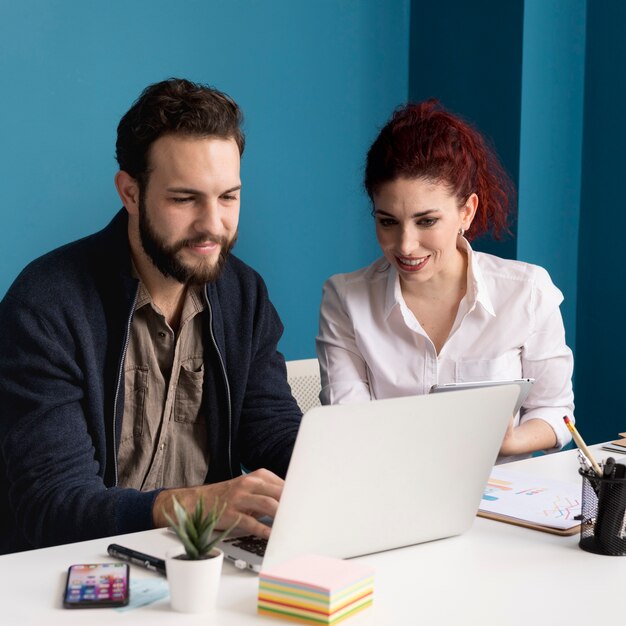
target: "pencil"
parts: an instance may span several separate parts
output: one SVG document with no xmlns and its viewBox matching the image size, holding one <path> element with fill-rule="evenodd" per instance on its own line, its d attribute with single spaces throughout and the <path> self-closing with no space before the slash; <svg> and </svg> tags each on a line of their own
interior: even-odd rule
<svg viewBox="0 0 626 626">
<path fill-rule="evenodd" d="M 595 472 L 598 476 L 602 476 L 603 474 L 602 470 L 591 454 L 587 446 L 575 427 L 568 417 L 564 415 L 563 419 L 566 425 L 572 434 L 573 438 L 576 443 L 578 447 L 584 454 L 587 458 L 591 464 Z"/>
</svg>

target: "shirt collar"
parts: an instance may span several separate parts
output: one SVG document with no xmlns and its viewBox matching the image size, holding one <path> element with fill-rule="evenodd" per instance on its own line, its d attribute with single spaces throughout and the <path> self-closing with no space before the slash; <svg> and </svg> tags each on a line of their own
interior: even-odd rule
<svg viewBox="0 0 626 626">
<path fill-rule="evenodd" d="M 395 306 L 399 306 L 403 302 L 398 273 L 396 269 L 384 259 L 383 260 L 386 265 L 387 276 L 384 313 L 385 318 L 388 317 Z"/>
<path fill-rule="evenodd" d="M 467 254 L 468 258 L 468 299 L 471 308 L 476 304 L 480 304 L 486 312 L 495 317 L 495 312 L 490 295 L 476 256 L 469 243 L 465 238 L 461 237 L 459 240 L 459 248 Z M 387 318 L 395 306 L 401 305 L 403 301 L 398 273 L 396 269 L 385 260 L 387 268 L 387 277 L 384 314 Z"/>
<path fill-rule="evenodd" d="M 136 301 L 135 306 L 136 311 L 144 306 L 152 303 L 151 297 L 148 291 L 142 281 L 140 276 L 134 263 L 131 258 L 131 276 L 139 281 L 139 287 Z"/>
<path fill-rule="evenodd" d="M 186 291 L 182 314 L 181 315 L 181 324 L 206 308 L 206 304 L 203 295 L 203 285 L 194 285 L 188 287 Z M 151 295 L 141 279 L 134 262 L 131 261 L 131 275 L 135 278 L 139 280 L 139 289 L 135 306 L 135 311 L 149 304 L 155 311 L 159 311 L 154 303 Z"/>
<path fill-rule="evenodd" d="M 468 298 L 471 307 L 475 304 L 480 304 L 487 313 L 494 317 L 496 316 L 492 301 L 476 255 L 472 249 L 469 243 L 464 237 L 459 237 L 459 248 L 467 254 L 468 258 Z"/>
</svg>

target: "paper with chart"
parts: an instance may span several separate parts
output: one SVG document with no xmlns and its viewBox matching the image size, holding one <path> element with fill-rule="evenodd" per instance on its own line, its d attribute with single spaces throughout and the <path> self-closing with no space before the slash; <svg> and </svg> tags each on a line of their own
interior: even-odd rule
<svg viewBox="0 0 626 626">
<path fill-rule="evenodd" d="M 578 526 L 581 522 L 576 518 L 581 512 L 581 484 L 551 480 L 540 476 L 535 476 L 507 469 L 503 466 L 495 466 L 492 471 L 481 500 L 479 511 L 507 517 L 542 526 L 564 530 Z"/>
</svg>

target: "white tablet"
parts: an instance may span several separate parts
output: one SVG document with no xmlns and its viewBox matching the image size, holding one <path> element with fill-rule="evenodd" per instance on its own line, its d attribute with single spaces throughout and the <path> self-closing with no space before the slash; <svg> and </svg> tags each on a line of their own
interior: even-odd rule
<svg viewBox="0 0 626 626">
<path fill-rule="evenodd" d="M 479 387 L 486 387 L 511 384 L 518 384 L 520 391 L 514 410 L 513 415 L 517 414 L 528 394 L 535 380 L 534 378 L 526 378 L 524 379 L 514 379 L 504 380 L 482 381 L 462 382 L 452 383 L 436 384 L 431 387 L 430 393 L 437 393 L 457 390 L 460 389 L 467 389 Z"/>
</svg>

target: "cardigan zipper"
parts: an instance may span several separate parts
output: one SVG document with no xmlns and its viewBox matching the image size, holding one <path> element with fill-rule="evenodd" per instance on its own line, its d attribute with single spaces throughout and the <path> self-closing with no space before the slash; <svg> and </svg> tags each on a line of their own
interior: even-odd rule
<svg viewBox="0 0 626 626">
<path fill-rule="evenodd" d="M 226 389 L 226 393 L 228 413 L 228 464 L 231 478 L 233 478 L 234 474 L 232 466 L 232 413 L 230 387 L 226 370 L 221 353 L 213 332 L 213 317 L 212 308 L 206 287 L 205 288 L 205 299 L 208 307 L 209 315 L 209 328 L 211 340 L 218 356 L 221 368 Z"/>
<path fill-rule="evenodd" d="M 129 315 L 127 323 L 123 349 L 120 363 L 119 363 L 117 383 L 114 397 L 113 420 L 113 435 L 112 439 L 113 443 L 114 481 L 114 486 L 118 485 L 118 462 L 117 451 L 116 432 L 117 410 L 122 374 L 130 337 L 130 329 L 134 312 L 138 298 L 139 288 L 139 284 L 137 284 L 130 315 Z"/>
</svg>

